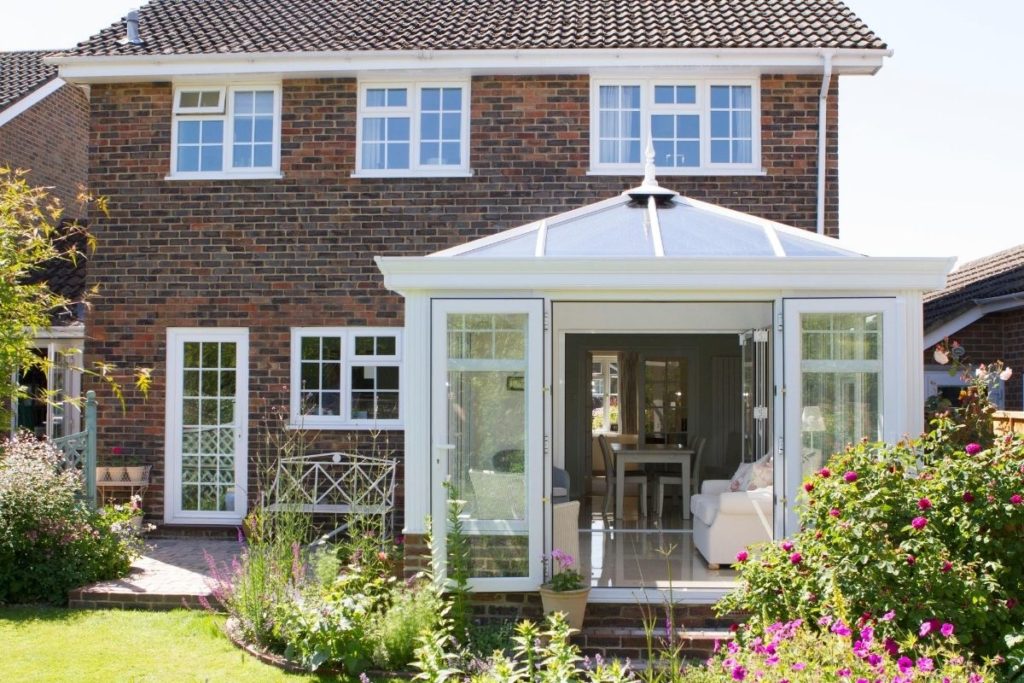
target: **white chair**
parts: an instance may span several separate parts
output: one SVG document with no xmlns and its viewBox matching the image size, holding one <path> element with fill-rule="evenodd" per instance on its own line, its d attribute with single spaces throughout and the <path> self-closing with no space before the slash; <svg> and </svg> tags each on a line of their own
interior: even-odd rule
<svg viewBox="0 0 1024 683">
<path fill-rule="evenodd" d="M 708 480 L 703 483 L 700 494 L 691 497 L 691 510 L 693 514 L 693 543 L 707 561 L 710 569 L 717 569 L 721 565 L 730 565 L 736 563 L 736 554 L 755 543 L 770 542 L 772 538 L 773 488 L 767 487 L 749 491 L 730 492 L 730 480 Z"/>
<path fill-rule="evenodd" d="M 690 492 L 691 496 L 697 493 L 702 466 L 703 456 L 704 451 L 707 441 L 706 437 L 698 437 L 695 441 L 695 452 L 693 462 L 691 467 Z M 670 485 L 677 485 L 682 486 L 682 476 L 660 475 L 657 480 L 657 505 L 656 509 L 658 518 L 663 515 L 663 510 L 665 486 Z"/>
<path fill-rule="evenodd" d="M 614 457 L 608 439 L 603 435 L 599 435 L 598 440 L 604 463 L 604 477 L 595 477 L 595 480 L 604 482 L 604 502 L 603 511 L 605 515 L 609 514 L 615 496 L 616 476 L 616 471 L 614 463 Z M 624 475 L 624 493 L 632 486 L 639 487 L 641 515 L 646 517 L 648 512 L 647 503 L 648 483 L 646 474 L 641 475 Z"/>
<path fill-rule="evenodd" d="M 580 501 L 575 501 L 553 504 L 553 516 L 552 529 L 553 549 L 558 549 L 573 557 L 576 563 L 575 568 L 582 572 L 582 563 L 579 554 L 579 521 Z M 552 573 L 557 574 L 561 570 L 557 563 L 552 563 Z"/>
</svg>

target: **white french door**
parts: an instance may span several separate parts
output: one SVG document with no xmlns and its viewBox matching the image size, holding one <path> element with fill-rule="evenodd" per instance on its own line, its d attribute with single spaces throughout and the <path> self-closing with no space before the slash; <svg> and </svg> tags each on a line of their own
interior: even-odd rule
<svg viewBox="0 0 1024 683">
<path fill-rule="evenodd" d="M 167 353 L 165 522 L 179 524 L 238 524 L 247 512 L 248 330 L 239 328 L 210 328 L 192 329 L 170 328 L 167 335 Z"/>
<path fill-rule="evenodd" d="M 469 543 L 471 584 L 474 590 L 534 590 L 543 582 L 543 431 L 543 302 L 539 299 L 470 299 L 437 300 L 432 301 L 432 510 L 436 552 L 447 558 L 447 491 L 443 485 L 448 481 L 459 499 L 466 501 L 461 519 Z"/>
<path fill-rule="evenodd" d="M 796 531 L 795 505 L 803 479 L 822 467 L 831 455 L 862 439 L 893 442 L 899 437 L 897 371 L 896 302 L 891 298 L 783 299 L 784 372 L 786 533 Z"/>
</svg>

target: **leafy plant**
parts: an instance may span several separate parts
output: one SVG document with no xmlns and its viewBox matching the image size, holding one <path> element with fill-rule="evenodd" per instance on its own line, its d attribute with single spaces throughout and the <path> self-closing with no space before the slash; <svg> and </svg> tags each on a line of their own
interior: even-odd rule
<svg viewBox="0 0 1024 683">
<path fill-rule="evenodd" d="M 447 582 L 446 589 L 449 605 L 449 615 L 452 622 L 452 632 L 460 643 L 467 643 L 471 619 L 470 592 L 469 587 L 470 565 L 470 552 L 469 541 L 463 529 L 462 515 L 466 502 L 458 499 L 457 490 L 450 483 L 445 485 L 449 493 L 446 543 L 447 547 Z M 442 575 L 435 568 L 435 576 Z"/>
<path fill-rule="evenodd" d="M 573 568 L 576 559 L 559 549 L 554 549 L 550 556 L 552 562 L 557 565 L 559 572 L 554 572 L 548 585 L 554 592 L 561 592 L 579 590 L 584 587 L 583 577 L 579 571 Z"/>
<path fill-rule="evenodd" d="M 373 613 L 369 620 L 367 637 L 372 646 L 372 661 L 377 668 L 389 670 L 402 670 L 413 660 L 417 639 L 421 633 L 431 633 L 437 628 L 444 608 L 443 602 L 430 581 L 415 581 L 408 583 L 398 583 L 392 588 L 389 605 Z"/>
</svg>

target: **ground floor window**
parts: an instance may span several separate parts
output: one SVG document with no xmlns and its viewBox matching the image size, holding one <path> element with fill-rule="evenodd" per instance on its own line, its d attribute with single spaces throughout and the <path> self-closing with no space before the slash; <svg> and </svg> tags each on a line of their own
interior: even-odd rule
<svg viewBox="0 0 1024 683">
<path fill-rule="evenodd" d="M 291 350 L 291 421 L 293 425 L 327 429 L 367 428 L 399 425 L 401 418 L 400 383 L 402 352 L 401 330 L 390 328 L 306 328 L 293 328 Z"/>
<path fill-rule="evenodd" d="M 13 403 L 11 431 L 27 430 L 40 438 L 59 438 L 79 431 L 79 409 L 74 403 L 80 392 L 80 358 L 81 340 L 63 339 L 59 340 L 42 340 L 34 350 L 40 360 L 39 364 L 23 369 L 17 379 L 27 394 Z"/>
</svg>

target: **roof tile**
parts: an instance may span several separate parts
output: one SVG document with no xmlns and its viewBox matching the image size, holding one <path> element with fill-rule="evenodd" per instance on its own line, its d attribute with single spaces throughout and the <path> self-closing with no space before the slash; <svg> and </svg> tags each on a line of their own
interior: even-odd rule
<svg viewBox="0 0 1024 683">
<path fill-rule="evenodd" d="M 33 51 L 0 52 L 0 110 L 5 109 L 51 80 L 57 76 L 57 67 L 49 65 L 43 63 L 42 58 L 55 51 L 51 50 Z"/>
<path fill-rule="evenodd" d="M 1024 244 L 963 264 L 949 275 L 945 289 L 927 294 L 924 298 L 924 314 L 925 330 L 931 329 L 957 316 L 973 307 L 976 300 L 1024 292 Z"/>
<path fill-rule="evenodd" d="M 607 48 L 851 48 L 884 49 L 887 45 L 839 0 L 329 0 L 155 0 L 139 10 L 142 45 L 126 44 L 123 19 L 69 51 L 67 55 L 90 56 L 343 51 Z"/>
</svg>

